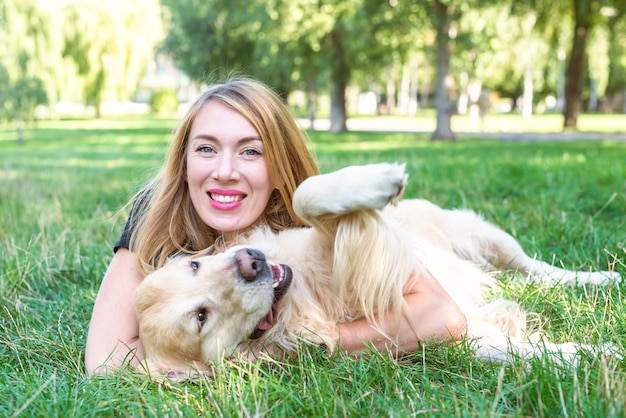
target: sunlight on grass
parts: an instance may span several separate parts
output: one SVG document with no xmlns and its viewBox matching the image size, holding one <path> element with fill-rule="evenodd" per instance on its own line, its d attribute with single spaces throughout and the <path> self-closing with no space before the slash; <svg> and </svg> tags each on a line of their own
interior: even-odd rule
<svg viewBox="0 0 626 418">
<path fill-rule="evenodd" d="M 536 114 L 527 120 L 520 114 L 488 114 L 485 119 L 484 126 L 472 120 L 466 115 L 457 115 L 452 118 L 452 129 L 457 132 L 475 132 L 483 130 L 486 132 L 563 132 L 563 116 L 560 114 L 549 113 L 547 114 Z M 579 116 L 577 127 L 578 131 L 583 132 L 589 132 L 626 133 L 626 115 L 596 114 L 583 114 Z"/>
<path fill-rule="evenodd" d="M 367 152 L 370 151 L 389 151 L 411 147 L 411 148 L 431 146 L 434 144 L 429 144 L 427 136 L 423 134 L 386 134 L 366 132 L 353 133 L 351 132 L 339 135 L 322 132 L 313 132 L 309 134 L 314 138 L 316 153 L 331 153 L 339 151 Z"/>
</svg>

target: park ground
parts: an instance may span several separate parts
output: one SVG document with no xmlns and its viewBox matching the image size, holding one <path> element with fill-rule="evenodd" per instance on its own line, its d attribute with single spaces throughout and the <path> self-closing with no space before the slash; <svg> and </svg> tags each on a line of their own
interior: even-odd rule
<svg viewBox="0 0 626 418">
<path fill-rule="evenodd" d="M 458 137 L 471 138 L 500 139 L 507 141 L 566 141 L 589 140 L 607 140 L 626 141 L 626 115 L 581 115 L 579 129 L 575 131 L 562 131 L 562 116 L 557 114 L 536 115 L 528 120 L 519 115 L 493 115 L 486 117 L 483 127 L 464 116 L 455 116 L 452 120 L 452 127 Z M 349 118 L 347 122 L 348 131 L 358 131 L 420 133 L 429 134 L 435 130 L 436 124 L 434 114 L 426 113 L 413 117 L 389 116 L 366 116 Z M 317 119 L 314 123 L 314 129 L 323 131 L 328 129 L 331 122 L 327 119 Z M 298 122 L 304 127 L 309 129 L 311 125 L 309 120 L 302 118 Z"/>
</svg>

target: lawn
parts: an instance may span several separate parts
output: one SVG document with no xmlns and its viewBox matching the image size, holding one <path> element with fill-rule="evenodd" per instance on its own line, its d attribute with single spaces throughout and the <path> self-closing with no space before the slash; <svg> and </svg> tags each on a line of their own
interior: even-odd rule
<svg viewBox="0 0 626 418">
<path fill-rule="evenodd" d="M 158 166 L 176 120 L 140 117 L 114 119 L 41 122 L 36 129 L 26 129 L 24 145 L 18 145 L 10 128 L 0 130 L 0 416 L 191 416 L 415 416 L 626 416 L 626 361 L 617 357 L 582 356 L 580 363 L 570 367 L 530 360 L 504 365 L 474 360 L 466 347 L 430 346 L 397 362 L 382 354 L 356 359 L 329 356 L 314 348 L 304 349 L 294 361 L 232 365 L 221 370 L 214 379 L 185 384 L 157 383 L 128 370 L 108 377 L 87 378 L 83 370 L 83 352 L 92 304 L 126 215 L 117 212 Z M 461 139 L 455 143 L 431 143 L 426 135 L 355 132 L 337 135 L 314 131 L 311 136 L 323 172 L 347 165 L 383 161 L 406 161 L 410 178 L 406 196 L 427 198 L 442 206 L 472 208 L 513 234 L 528 251 L 568 269 L 614 269 L 626 276 L 626 141 L 507 143 L 492 139 Z M 626 357 L 626 284 L 599 288 L 546 288 L 505 276 L 502 292 L 538 314 L 549 339 L 613 344 Z"/>
</svg>

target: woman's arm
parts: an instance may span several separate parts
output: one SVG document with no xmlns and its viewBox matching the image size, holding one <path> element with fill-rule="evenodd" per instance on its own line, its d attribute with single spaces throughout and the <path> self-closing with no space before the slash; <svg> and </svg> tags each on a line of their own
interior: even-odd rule
<svg viewBox="0 0 626 418">
<path fill-rule="evenodd" d="M 119 248 L 115 254 L 105 274 L 95 301 L 88 333 L 85 354 L 85 364 L 87 373 L 91 375 L 117 369 L 126 361 L 130 360 L 133 365 L 144 358 L 139 339 L 139 331 L 134 302 L 135 290 L 144 277 L 139 268 L 137 257 L 126 248 Z"/>
<path fill-rule="evenodd" d="M 377 330 L 364 318 L 348 323 L 341 324 L 339 328 L 339 346 L 342 351 L 352 354 L 368 351 L 371 345 L 379 350 L 388 350 L 396 355 L 412 352 L 418 349 L 422 341 L 454 341 L 459 340 L 466 334 L 467 324 L 465 316 L 458 306 L 429 271 L 423 270 L 416 280 L 409 279 L 404 299 L 405 305 L 404 315 L 399 320 L 390 312 L 384 315 L 382 323 L 384 334 Z"/>
</svg>

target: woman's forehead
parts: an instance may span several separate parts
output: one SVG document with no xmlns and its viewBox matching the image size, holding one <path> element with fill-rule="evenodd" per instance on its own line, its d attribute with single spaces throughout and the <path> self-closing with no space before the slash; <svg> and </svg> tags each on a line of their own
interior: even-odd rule
<svg viewBox="0 0 626 418">
<path fill-rule="evenodd" d="M 190 127 L 190 139 L 199 134 L 206 135 L 211 135 L 218 138 L 234 135 L 241 137 L 255 137 L 260 138 L 260 134 L 248 118 L 238 111 L 227 105 L 219 101 L 210 101 L 204 105 L 199 110 Z"/>
</svg>

